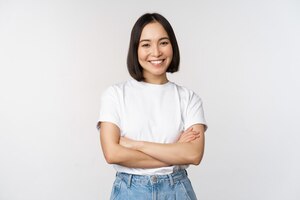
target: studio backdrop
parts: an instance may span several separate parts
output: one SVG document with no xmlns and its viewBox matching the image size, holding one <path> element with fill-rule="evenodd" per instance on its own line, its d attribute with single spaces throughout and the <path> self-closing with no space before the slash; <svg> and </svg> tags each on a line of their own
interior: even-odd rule
<svg viewBox="0 0 300 200">
<path fill-rule="evenodd" d="M 126 62 L 130 31 L 137 18 L 147 12 L 158 12 L 165 16 L 172 25 L 177 37 L 181 54 L 180 72 L 168 75 L 170 80 L 194 90 L 202 98 L 208 126 L 204 159 L 199 166 L 190 166 L 188 172 L 199 200 L 300 200 L 300 162 L 299 158 L 300 146 L 299 120 L 300 116 L 300 55 L 300 2 L 296 0 L 248 0 L 146 1 L 131 0 L 125 1 L 77 0 L 23 0 L 0 0 L 0 200 L 105 200 L 109 198 L 115 173 L 112 167 L 106 163 L 101 151 L 98 132 L 96 128 L 101 93 L 110 85 L 129 79 Z"/>
</svg>

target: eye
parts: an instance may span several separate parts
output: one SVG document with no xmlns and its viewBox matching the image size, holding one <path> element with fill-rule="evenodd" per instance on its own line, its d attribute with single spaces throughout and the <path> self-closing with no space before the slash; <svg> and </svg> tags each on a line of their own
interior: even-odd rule
<svg viewBox="0 0 300 200">
<path fill-rule="evenodd" d="M 169 41 L 162 41 L 160 44 L 163 46 L 165 46 L 169 44 Z"/>
<path fill-rule="evenodd" d="M 141 47 L 146 47 L 144 48 L 150 47 L 150 44 L 148 43 L 145 43 L 141 44 Z"/>
</svg>

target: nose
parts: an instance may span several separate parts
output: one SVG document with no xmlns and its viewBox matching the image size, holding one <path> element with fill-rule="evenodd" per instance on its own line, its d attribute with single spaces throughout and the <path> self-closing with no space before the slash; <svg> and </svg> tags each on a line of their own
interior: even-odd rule
<svg viewBox="0 0 300 200">
<path fill-rule="evenodd" d="M 158 45 L 153 45 L 152 51 L 152 55 L 156 57 L 159 57 L 161 55 L 161 51 Z"/>
</svg>

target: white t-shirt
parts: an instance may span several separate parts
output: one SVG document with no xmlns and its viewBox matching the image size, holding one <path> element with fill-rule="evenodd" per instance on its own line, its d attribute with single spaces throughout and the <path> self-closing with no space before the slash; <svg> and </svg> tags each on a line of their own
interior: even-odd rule
<svg viewBox="0 0 300 200">
<path fill-rule="evenodd" d="M 98 122 L 109 122 L 113 123 L 119 127 L 121 136 L 125 136 L 135 140 L 162 143 L 172 143 L 176 142 L 180 135 L 181 131 L 185 130 L 195 124 L 203 124 L 206 126 L 202 104 L 200 97 L 192 91 L 184 87 L 179 86 L 172 82 L 168 82 L 162 85 L 140 82 L 133 79 L 109 87 L 102 95 L 100 106 L 100 113 Z M 160 175 L 172 173 L 175 170 L 188 167 L 187 165 L 163 167 L 159 168 L 144 169 L 140 168 L 130 168 L 119 165 L 114 165 L 115 171 L 143 175 Z"/>
</svg>

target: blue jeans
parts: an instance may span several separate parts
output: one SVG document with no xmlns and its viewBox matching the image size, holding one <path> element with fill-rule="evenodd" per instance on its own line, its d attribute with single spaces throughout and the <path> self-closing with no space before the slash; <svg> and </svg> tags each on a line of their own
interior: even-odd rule
<svg viewBox="0 0 300 200">
<path fill-rule="evenodd" d="M 116 178 L 114 182 L 110 200 L 197 200 L 196 196 L 194 192 L 190 181 L 187 174 L 186 170 L 181 170 L 168 175 L 154 175 L 150 176 L 144 175 L 136 175 L 124 173 L 117 173 Z"/>
</svg>

